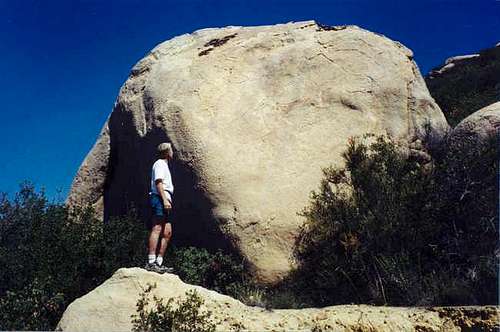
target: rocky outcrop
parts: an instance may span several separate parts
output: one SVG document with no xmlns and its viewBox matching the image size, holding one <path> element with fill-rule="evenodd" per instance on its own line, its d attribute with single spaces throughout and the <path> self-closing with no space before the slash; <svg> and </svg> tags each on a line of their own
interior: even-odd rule
<svg viewBox="0 0 500 332">
<path fill-rule="evenodd" d="M 471 59 L 481 56 L 478 54 L 472 54 L 468 55 L 464 55 L 451 57 L 445 60 L 445 64 L 439 68 L 433 69 L 429 74 L 429 79 L 433 79 L 438 76 L 443 74 L 447 71 L 453 68 L 458 64 L 459 64 L 465 60 Z"/>
<path fill-rule="evenodd" d="M 443 65 L 435 68 L 429 72 L 425 79 L 431 94 L 443 111 L 450 125 L 454 126 L 471 114 L 476 111 L 500 100 L 500 47 L 497 46 L 482 50 L 475 54 L 465 55 L 448 58 Z"/>
<path fill-rule="evenodd" d="M 132 206 L 136 207 L 144 218 L 148 217 L 147 195 L 151 165 L 154 161 L 156 144 L 167 140 L 173 143 L 176 159 L 171 165 L 174 184 L 174 241 L 209 247 L 222 246 L 238 250 L 247 260 L 257 280 L 265 283 L 278 281 L 293 267 L 292 250 L 298 230 L 304 219 L 298 214 L 308 203 L 310 192 L 318 187 L 322 176 L 321 168 L 344 163 L 341 156 L 349 137 L 368 133 L 386 133 L 404 142 L 425 139 L 427 129 L 437 137 L 442 137 L 448 126 L 440 109 L 431 98 L 410 50 L 397 42 L 354 26 L 331 27 L 309 21 L 268 26 L 204 29 L 174 38 L 159 45 L 134 66 L 128 79 L 121 89 L 108 123 L 109 136 L 102 136 L 78 172 L 70 194 L 70 203 L 103 201 L 104 217 L 122 214 Z"/>
<path fill-rule="evenodd" d="M 498 308 L 485 306 L 481 307 L 420 307 L 416 308 L 371 306 L 365 305 L 343 305 L 320 308 L 267 310 L 263 308 L 247 306 L 232 298 L 204 288 L 183 283 L 176 275 L 170 274 L 161 275 L 138 268 L 122 269 L 118 270 L 111 278 L 89 293 L 70 304 L 61 318 L 56 330 L 76 332 L 81 331 L 128 331 L 132 330 L 131 315 L 136 313 L 136 303 L 142 290 L 149 284 L 157 284 L 152 293 L 165 300 L 182 298 L 187 290 L 195 290 L 205 301 L 203 309 L 212 312 L 217 331 L 289 331 L 293 330 L 310 331 L 316 327 L 316 331 L 447 331 L 495 331 L 500 325 Z"/>
</svg>

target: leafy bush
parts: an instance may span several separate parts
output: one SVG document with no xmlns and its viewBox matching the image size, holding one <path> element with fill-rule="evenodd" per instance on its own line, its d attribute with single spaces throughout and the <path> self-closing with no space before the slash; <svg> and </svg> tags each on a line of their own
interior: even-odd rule
<svg viewBox="0 0 500 332">
<path fill-rule="evenodd" d="M 12 201 L 4 194 L 0 194 L 0 290 L 0 330 L 42 329 L 46 330 L 53 329 L 67 306 L 75 299 L 87 293 L 107 279 L 120 267 L 144 266 L 148 232 L 131 210 L 130 215 L 112 219 L 105 223 L 96 218 L 92 209 L 87 208 L 70 211 L 62 204 L 49 203 L 43 193 L 37 193 L 31 184 L 25 183 Z M 200 285 L 228 294 L 247 280 L 242 260 L 222 252 L 211 253 L 201 248 L 176 248 L 172 246 L 167 252 L 168 258 L 176 268 L 177 272 L 184 281 Z"/>
<path fill-rule="evenodd" d="M 176 272 L 181 278 L 185 282 L 202 286 L 231 296 L 241 301 L 247 305 L 268 308 L 298 308 L 304 305 L 296 295 L 295 293 L 284 287 L 267 287 L 261 286 L 255 283 L 245 269 L 244 260 L 240 257 L 220 251 L 212 253 L 203 248 L 191 247 L 172 247 L 169 251 L 168 258 L 172 263 L 175 268 Z"/>
<path fill-rule="evenodd" d="M 339 303 L 367 303 L 401 305 L 454 304 L 477 304 L 496 303 L 496 291 L 492 291 L 497 282 L 495 268 L 497 260 L 494 254 L 498 235 L 495 199 L 496 176 L 499 162 L 494 158 L 496 147 L 490 146 L 491 154 L 486 159 L 489 175 L 475 177 L 477 188 L 485 188 L 482 196 L 470 196 L 470 207 L 488 202 L 487 208 L 474 210 L 474 214 L 464 214 L 464 205 L 448 192 L 450 186 L 460 192 L 463 188 L 457 184 L 463 180 L 458 172 L 450 168 L 451 161 L 446 157 L 436 161 L 434 170 L 430 171 L 418 162 L 404 156 L 393 142 L 384 137 L 379 137 L 370 144 L 355 139 L 351 140 L 343 156 L 346 162 L 345 168 L 325 168 L 319 192 L 312 192 L 311 205 L 300 213 L 308 219 L 298 239 L 296 253 L 301 265 L 289 282 L 296 291 L 305 294 L 309 303 L 324 305 Z M 459 164 L 467 170 L 467 165 L 463 159 Z"/>
<path fill-rule="evenodd" d="M 151 301 L 150 294 L 156 285 L 148 284 L 147 288 L 142 292 L 137 303 L 137 314 L 132 315 L 133 332 L 152 331 L 166 331 L 189 332 L 210 332 L 215 331 L 215 324 L 213 321 L 211 311 L 202 311 L 201 308 L 204 303 L 203 299 L 194 290 L 186 292 L 186 298 L 183 300 L 177 300 L 175 306 L 173 298 L 169 298 L 166 303 L 155 295 L 153 295 L 153 303 L 151 308 Z"/>
<path fill-rule="evenodd" d="M 176 248 L 174 247 L 170 249 L 169 254 L 177 273 L 184 282 L 200 285 L 226 294 L 230 293 L 232 285 L 244 283 L 247 278 L 244 267 L 244 263 L 242 259 L 230 254 L 224 253 L 220 250 L 212 254 L 204 248 L 190 247 L 182 247 Z"/>
<path fill-rule="evenodd" d="M 0 299 L 0 315 L 1 329 L 20 330 L 51 330 L 58 322 L 65 303 L 64 294 L 54 292 L 55 287 L 48 281 L 43 285 L 36 279 L 28 284 L 20 290 L 16 291 L 7 291 Z"/>
<path fill-rule="evenodd" d="M 78 297 L 82 296 L 110 277 L 118 267 L 142 265 L 144 258 L 146 235 L 143 225 L 132 215 L 111 220 L 105 224 L 95 218 L 91 207 L 71 212 L 62 204 L 49 203 L 43 193 L 37 193 L 32 185 L 24 184 L 12 202 L 4 195 L 0 196 L 0 278 L 0 330 L 37 329 L 49 330 L 54 328 L 68 304 Z"/>
<path fill-rule="evenodd" d="M 267 297 L 269 293 L 267 288 L 256 285 L 249 280 L 245 282 L 232 284 L 228 289 L 228 294 L 233 297 L 237 299 L 243 303 L 249 306 L 256 306 L 264 308 L 268 308 L 269 306 Z"/>
<path fill-rule="evenodd" d="M 432 199 L 436 212 L 434 219 L 448 226 L 440 240 L 443 245 L 447 250 L 446 263 L 457 267 L 454 275 L 459 278 L 453 282 L 455 290 L 446 295 L 449 303 L 456 304 L 463 302 L 456 293 L 462 294 L 471 299 L 467 303 L 497 303 L 498 268 L 498 188 L 499 161 L 498 140 L 495 136 L 488 141 L 480 143 L 474 139 L 464 139 L 454 144 L 437 162 L 436 185 Z"/>
</svg>

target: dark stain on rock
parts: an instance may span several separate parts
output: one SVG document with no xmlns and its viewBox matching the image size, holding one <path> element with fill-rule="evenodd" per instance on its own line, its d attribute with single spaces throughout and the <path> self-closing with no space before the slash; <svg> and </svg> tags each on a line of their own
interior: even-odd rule
<svg viewBox="0 0 500 332">
<path fill-rule="evenodd" d="M 316 23 L 311 23 L 313 24 L 309 24 L 299 27 L 299 29 L 302 29 L 316 25 Z"/>
<path fill-rule="evenodd" d="M 198 55 L 201 56 L 207 55 L 209 52 L 213 50 L 213 48 L 209 48 L 209 49 L 204 50 L 199 53 Z"/>
<path fill-rule="evenodd" d="M 228 35 L 220 39 L 216 38 L 211 40 L 204 45 L 205 47 L 214 46 L 212 47 L 217 47 L 222 45 L 226 43 L 228 40 L 237 36 L 237 33 L 233 33 L 235 34 Z"/>
<path fill-rule="evenodd" d="M 338 26 L 331 26 L 322 24 L 318 22 L 316 22 L 316 24 L 318 27 L 319 28 L 315 31 L 337 31 L 346 29 L 347 27 L 346 25 Z"/>
<path fill-rule="evenodd" d="M 362 111 L 361 110 L 354 102 L 350 100 L 345 98 L 341 98 L 341 104 L 347 107 L 352 110 L 358 111 Z"/>
<path fill-rule="evenodd" d="M 228 41 L 233 38 L 237 36 L 237 33 L 233 33 L 235 34 L 227 35 L 222 38 L 215 38 L 204 44 L 204 47 L 209 47 L 209 48 L 202 51 L 197 55 L 202 56 L 209 54 L 208 53 L 210 52 L 216 47 L 223 45 Z"/>
</svg>

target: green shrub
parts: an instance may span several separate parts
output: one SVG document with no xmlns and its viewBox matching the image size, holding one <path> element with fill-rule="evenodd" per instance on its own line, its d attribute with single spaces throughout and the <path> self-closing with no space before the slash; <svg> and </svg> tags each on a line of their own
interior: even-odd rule
<svg viewBox="0 0 500 332">
<path fill-rule="evenodd" d="M 203 299 L 194 290 L 186 292 L 186 298 L 183 300 L 177 300 L 175 304 L 172 298 L 168 299 L 166 303 L 160 298 L 153 294 L 152 304 L 151 303 L 150 293 L 157 285 L 148 284 L 147 288 L 142 292 L 136 305 L 137 309 L 137 314 L 132 315 L 133 332 L 152 331 L 166 331 L 189 332 L 210 332 L 215 331 L 215 324 L 213 321 L 211 311 L 202 311 L 201 308 L 204 303 Z"/>
<path fill-rule="evenodd" d="M 126 216 L 112 219 L 105 223 L 97 219 L 92 208 L 85 208 L 69 211 L 63 204 L 49 203 L 43 192 L 37 193 L 31 184 L 25 183 L 12 201 L 4 194 L 0 194 L 0 290 L 0 330 L 23 329 L 53 329 L 67 306 L 75 299 L 89 292 L 107 279 L 120 267 L 144 266 L 148 231 L 132 211 Z M 186 282 L 200 285 L 228 294 L 238 284 L 244 283 L 247 279 L 242 260 L 220 251 L 213 253 L 201 248 L 176 248 L 172 246 L 167 253 L 181 278 Z M 31 312 L 36 313 L 37 319 L 30 320 L 27 316 Z"/>
<path fill-rule="evenodd" d="M 36 279 L 28 284 L 20 290 L 16 291 L 7 291 L 0 299 L 0 329 L 4 330 L 51 330 L 58 322 L 65 303 L 64 294 L 54 292 L 55 287 L 48 281 L 43 285 Z"/>
<path fill-rule="evenodd" d="M 237 299 L 243 303 L 249 306 L 256 306 L 260 307 L 265 308 L 269 307 L 268 302 L 268 297 L 269 291 L 265 288 L 257 285 L 248 280 L 248 281 L 240 283 L 231 284 L 228 288 L 228 295 L 232 296 L 232 297 Z"/>
<path fill-rule="evenodd" d="M 143 225 L 132 215 L 112 220 L 105 224 L 95 218 L 91 207 L 71 212 L 62 204 L 48 202 L 43 193 L 37 193 L 31 184 L 23 184 L 20 191 L 11 202 L 5 194 L 0 196 L 0 276 L 0 311 L 2 315 L 0 322 L 0 330 L 23 329 L 39 329 L 48 330 L 54 328 L 68 304 L 78 297 L 87 293 L 111 276 L 120 267 L 142 265 L 144 259 L 146 235 Z M 32 318 L 31 313 L 37 316 Z"/>
<path fill-rule="evenodd" d="M 204 248 L 190 247 L 171 247 L 169 254 L 177 273 L 184 282 L 198 285 L 215 290 L 222 293 L 229 294 L 232 285 L 244 283 L 247 277 L 245 272 L 243 260 L 233 255 L 224 253 L 220 250 L 212 254 Z"/>
<path fill-rule="evenodd" d="M 244 263 L 243 259 L 235 255 L 224 253 L 220 251 L 212 253 L 203 248 L 191 247 L 170 247 L 167 259 L 171 262 L 175 268 L 176 272 L 184 282 L 199 285 L 231 296 L 250 306 L 257 306 L 265 308 L 298 308 L 304 305 L 295 294 L 289 289 L 277 287 L 265 287 L 258 285 L 252 281 L 251 277 L 245 269 Z"/>
<path fill-rule="evenodd" d="M 463 302 L 458 294 L 462 294 L 470 299 L 466 303 L 497 303 L 498 269 L 498 256 L 494 254 L 498 247 L 498 199 L 499 195 L 498 188 L 499 161 L 498 138 L 493 137 L 487 141 L 480 143 L 474 139 L 464 139 L 451 147 L 441 158 L 437 160 L 436 183 L 434 194 L 431 199 L 435 207 L 435 212 L 434 220 L 442 223 L 447 226 L 440 238 L 441 245 L 445 248 L 446 259 L 444 263 L 456 267 L 453 276 L 458 279 L 451 282 L 458 291 L 448 291 L 443 295 L 448 299 L 447 303 L 456 304 Z"/>
<path fill-rule="evenodd" d="M 475 210 L 476 215 L 459 216 L 464 212 L 461 203 L 455 201 L 455 196 L 446 192 L 447 185 L 462 181 L 457 173 L 450 172 L 450 160 L 446 158 L 437 161 L 433 172 L 417 162 L 402 155 L 394 143 L 387 138 L 379 137 L 370 144 L 358 139 L 351 140 L 344 155 L 346 166 L 340 169 L 331 167 L 324 169 L 324 176 L 319 192 L 312 192 L 311 205 L 300 213 L 308 219 L 297 241 L 296 255 L 302 265 L 289 282 L 296 291 L 306 295 L 306 299 L 310 304 L 365 303 L 402 305 L 455 304 L 477 304 L 496 303 L 495 292 L 491 292 L 496 284 L 495 261 L 495 241 L 498 236 L 497 222 L 495 210 L 495 205 L 488 205 L 489 209 Z M 475 178 L 479 187 L 487 188 L 483 197 L 478 195 L 477 199 L 494 202 L 495 172 L 489 175 Z M 489 158 L 489 171 L 498 170 L 498 160 Z M 472 204 L 483 205 L 471 196 Z M 485 214 L 490 223 L 482 222 Z"/>
</svg>

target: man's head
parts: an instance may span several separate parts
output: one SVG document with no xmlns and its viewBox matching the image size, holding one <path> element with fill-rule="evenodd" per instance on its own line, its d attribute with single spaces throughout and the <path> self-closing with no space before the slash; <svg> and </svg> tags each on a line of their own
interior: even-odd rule
<svg viewBox="0 0 500 332">
<path fill-rule="evenodd" d="M 157 150 L 160 157 L 160 158 L 165 159 L 169 159 L 169 160 L 173 159 L 173 151 L 171 143 L 162 143 L 158 145 Z"/>
</svg>

